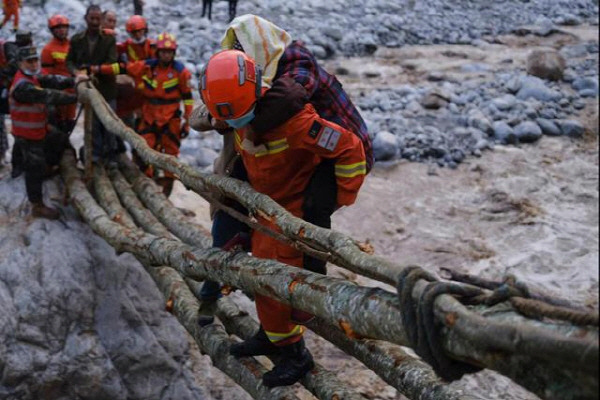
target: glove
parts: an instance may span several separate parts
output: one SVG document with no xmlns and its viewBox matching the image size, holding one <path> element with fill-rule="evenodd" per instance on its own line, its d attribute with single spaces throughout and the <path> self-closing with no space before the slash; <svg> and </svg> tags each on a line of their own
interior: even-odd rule
<svg viewBox="0 0 600 400">
<path fill-rule="evenodd" d="M 181 130 L 180 135 L 181 139 L 184 139 L 188 137 L 190 132 L 190 128 L 189 123 L 187 120 L 181 127 Z"/>
</svg>

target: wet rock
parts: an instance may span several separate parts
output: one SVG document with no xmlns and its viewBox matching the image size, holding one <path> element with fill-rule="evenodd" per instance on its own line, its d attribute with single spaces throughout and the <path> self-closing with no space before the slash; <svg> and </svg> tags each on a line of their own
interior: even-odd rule
<svg viewBox="0 0 600 400">
<path fill-rule="evenodd" d="M 558 121 L 562 134 L 574 138 L 578 138 L 583 136 L 585 130 L 583 125 L 579 121 L 573 120 L 562 120 Z"/>
<path fill-rule="evenodd" d="M 514 129 L 514 133 L 519 142 L 527 143 L 531 143 L 537 141 L 542 135 L 542 129 L 535 123 L 531 121 L 525 121 L 517 125 Z"/>
<path fill-rule="evenodd" d="M 589 97 L 594 97 L 598 96 L 598 90 L 592 89 L 584 89 L 579 92 L 579 93 L 581 96 L 582 97 L 591 98 Z M 581 108 L 583 108 L 582 106 Z"/>
<path fill-rule="evenodd" d="M 490 67 L 489 66 L 488 64 L 480 63 L 471 63 L 467 64 L 461 65 L 461 71 L 471 73 L 484 72 L 488 71 Z"/>
<path fill-rule="evenodd" d="M 538 118 L 537 117 L 536 122 L 541 129 L 543 134 L 545 134 L 549 136 L 560 136 L 562 132 L 558 125 L 552 121 L 548 119 L 542 118 Z"/>
<path fill-rule="evenodd" d="M 397 156 L 399 150 L 398 141 L 395 135 L 390 132 L 386 131 L 380 131 L 376 136 L 373 142 L 373 150 L 376 161 L 382 161 L 389 160 Z"/>
<path fill-rule="evenodd" d="M 435 91 L 427 94 L 421 99 L 420 103 L 424 108 L 429 109 L 438 109 L 446 106 L 450 100 L 448 96 L 440 92 Z"/>
<path fill-rule="evenodd" d="M 516 93 L 521 89 L 522 85 L 522 83 L 520 77 L 516 76 L 513 77 L 506 82 L 505 87 L 510 93 Z"/>
<path fill-rule="evenodd" d="M 495 98 L 492 102 L 492 103 L 498 110 L 505 111 L 509 110 L 515 105 L 516 101 L 515 97 L 512 95 L 508 94 L 501 97 Z"/>
<path fill-rule="evenodd" d="M 502 121 L 496 121 L 493 125 L 494 138 L 499 142 L 505 144 L 516 143 L 516 136 L 513 130 L 506 122 Z"/>
<path fill-rule="evenodd" d="M 572 26 L 576 26 L 581 24 L 581 19 L 574 15 L 569 13 L 564 15 L 560 17 L 555 20 L 556 24 L 561 25 Z"/>
<path fill-rule="evenodd" d="M 536 77 L 528 76 L 520 78 L 521 86 L 516 96 L 520 100 L 534 99 L 545 102 L 556 101 L 562 98 L 562 94 L 555 90 L 548 88 L 542 80 Z"/>
<path fill-rule="evenodd" d="M 479 111 L 477 111 L 471 114 L 470 114 L 467 122 L 468 126 L 478 129 L 490 135 L 493 131 L 492 125 L 490 121 Z"/>
<path fill-rule="evenodd" d="M 598 95 L 598 81 L 596 78 L 588 77 L 581 77 L 574 80 L 572 84 L 573 89 L 577 90 L 582 97 L 594 97 Z"/>
<path fill-rule="evenodd" d="M 564 70 L 565 70 L 566 62 L 563 56 L 555 50 L 534 50 L 527 56 L 527 72 L 532 75 L 545 79 L 554 80 L 559 80 L 562 78 Z"/>
</svg>

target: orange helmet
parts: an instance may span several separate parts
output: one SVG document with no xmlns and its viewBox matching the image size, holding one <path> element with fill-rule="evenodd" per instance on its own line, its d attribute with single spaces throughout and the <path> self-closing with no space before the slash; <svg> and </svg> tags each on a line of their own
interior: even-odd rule
<svg viewBox="0 0 600 400">
<path fill-rule="evenodd" d="M 55 14 L 57 15 L 54 15 L 48 19 L 48 28 L 51 29 L 61 26 L 68 26 L 70 25 L 69 20 L 67 17 L 59 14 Z"/>
<path fill-rule="evenodd" d="M 261 94 L 261 71 L 253 59 L 243 52 L 236 50 L 225 50 L 213 55 L 202 72 L 200 80 L 200 94 L 208 110 L 215 119 L 222 120 L 235 120 L 250 112 Z"/>
<path fill-rule="evenodd" d="M 130 33 L 134 31 L 141 30 L 146 30 L 148 29 L 146 20 L 143 16 L 137 15 L 133 15 L 127 20 L 126 25 L 126 31 Z"/>
<path fill-rule="evenodd" d="M 166 32 L 162 32 L 164 33 L 159 34 L 156 41 L 156 50 L 176 50 L 177 48 L 177 43 L 174 35 L 171 34 Z"/>
</svg>

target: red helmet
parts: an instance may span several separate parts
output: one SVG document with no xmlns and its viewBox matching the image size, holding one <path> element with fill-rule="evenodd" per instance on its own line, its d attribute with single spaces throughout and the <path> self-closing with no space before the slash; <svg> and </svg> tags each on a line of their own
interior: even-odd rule
<svg viewBox="0 0 600 400">
<path fill-rule="evenodd" d="M 159 34 L 156 41 L 156 50 L 176 50 L 177 48 L 177 43 L 174 35 L 171 34 L 166 32 L 162 32 L 164 33 Z"/>
<path fill-rule="evenodd" d="M 202 72 L 200 80 L 200 93 L 203 101 L 206 105 L 208 110 L 215 119 L 222 120 L 228 120 L 240 118 L 250 111 L 260 96 L 261 92 L 261 71 L 253 59 L 243 52 L 236 50 L 225 50 L 213 55 Z"/>
<path fill-rule="evenodd" d="M 48 19 L 48 28 L 51 29 L 61 26 L 68 26 L 70 25 L 69 20 L 66 16 L 58 14 L 57 14 L 55 15 L 54 15 Z"/>
<path fill-rule="evenodd" d="M 146 19 L 142 16 L 138 15 L 134 15 L 130 17 L 126 23 L 126 31 L 130 33 L 134 31 L 141 30 L 146 30 L 148 29 Z"/>
</svg>

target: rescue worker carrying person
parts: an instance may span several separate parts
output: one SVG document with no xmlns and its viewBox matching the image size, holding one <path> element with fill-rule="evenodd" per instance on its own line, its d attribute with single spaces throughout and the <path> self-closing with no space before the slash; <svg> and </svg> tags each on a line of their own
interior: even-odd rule
<svg viewBox="0 0 600 400">
<path fill-rule="evenodd" d="M 70 45 L 68 37 L 70 24 L 69 19 L 65 16 L 57 14 L 48 19 L 48 27 L 51 32 L 53 37 L 42 50 L 41 55 L 41 64 L 44 74 L 53 75 L 59 75 L 67 77 L 72 77 L 71 73 L 67 67 L 66 60 Z M 76 104 L 67 104 L 69 105 L 58 106 L 54 111 L 50 112 L 49 119 L 53 125 L 65 132 L 70 132 L 74 128 L 76 111 Z M 74 90 L 66 90 L 70 93 L 75 93 Z"/>
<path fill-rule="evenodd" d="M 129 63 L 116 72 L 126 73 L 142 85 L 144 100 L 141 120 L 137 130 L 145 139 L 149 147 L 157 151 L 178 157 L 181 140 L 189 135 L 189 126 L 188 119 L 193 107 L 193 101 L 190 83 L 191 75 L 181 62 L 174 59 L 177 47 L 176 38 L 168 33 L 162 33 L 157 37 L 156 55 L 155 59 L 142 60 Z M 141 159 L 135 157 L 136 161 L 149 177 L 153 177 L 167 196 L 172 192 L 174 176 L 171 172 L 156 169 L 152 166 L 145 165 Z M 110 65 L 97 65 L 89 67 L 92 73 L 113 74 L 117 71 Z M 183 102 L 183 114 L 180 106 Z"/>
<path fill-rule="evenodd" d="M 360 139 L 352 132 L 319 116 L 312 104 L 305 104 L 301 110 L 279 125 L 259 136 L 253 134 L 250 124 L 254 118 L 258 99 L 263 95 L 261 70 L 248 55 L 238 50 L 225 50 L 212 56 L 200 78 L 201 96 L 212 118 L 225 123 L 234 129 L 235 150 L 240 154 L 248 175 L 248 181 L 255 190 L 269 196 L 296 217 L 302 218 L 305 191 L 315 170 L 323 159 L 334 160 L 337 190 L 336 208 L 353 204 L 366 174 L 365 153 Z M 237 357 L 277 354 L 281 356 L 272 370 L 263 375 L 263 384 L 268 387 L 291 385 L 300 379 L 315 366 L 311 354 L 305 347 L 303 337 L 304 327 L 295 323 L 292 318 L 292 307 L 260 294 L 255 294 L 255 301 L 261 328 L 252 338 L 231 346 L 230 353 Z M 259 258 L 273 259 L 297 267 L 303 267 L 303 256 L 300 251 L 265 234 L 254 230 L 251 239 L 252 254 Z M 277 231 L 273 223 L 258 216 L 259 223 Z"/>
<path fill-rule="evenodd" d="M 310 102 L 320 116 L 350 130 L 361 140 L 366 156 L 366 172 L 368 173 L 373 163 L 372 145 L 365 122 L 338 80 L 320 66 L 315 57 L 301 42 L 293 39 L 287 31 L 257 15 L 247 14 L 234 19 L 227 29 L 221 42 L 222 49 L 235 49 L 245 52 L 263 68 L 262 86 L 270 88 L 258 101 L 251 127 L 255 135 L 259 136 L 286 120 L 303 108 L 306 102 Z M 303 219 L 311 224 L 331 229 L 331 216 L 336 209 L 336 169 L 332 160 L 323 160 L 316 169 L 306 189 L 303 207 Z M 224 249 L 247 237 L 248 227 L 223 211 L 211 209 L 213 245 Z M 231 133 L 220 130 L 223 135 L 223 146 L 214 166 L 214 173 L 228 176 L 241 180 L 247 180 L 245 170 L 234 149 L 234 141 Z M 220 285 L 207 279 L 201 289 L 201 312 L 197 322 L 202 325 L 212 323 L 216 301 L 220 295 Z M 197 131 L 218 130 L 223 128 L 218 120 L 211 120 L 204 107 L 200 105 L 190 116 L 191 127 Z M 326 261 L 304 254 L 304 269 L 326 275 Z M 247 214 L 246 210 L 237 202 L 227 198 L 226 204 L 242 213 Z"/>
<path fill-rule="evenodd" d="M 57 165 L 64 150 L 68 143 L 68 138 L 66 134 L 47 124 L 47 105 L 52 104 L 60 105 L 67 104 L 74 104 L 77 100 L 77 96 L 57 89 L 73 88 L 75 79 L 56 75 L 45 75 L 39 76 L 40 70 L 39 58 L 35 47 L 24 47 L 19 50 L 19 69 L 16 74 L 9 91 L 10 113 L 12 124 L 12 132 L 19 149 L 24 167 L 27 196 L 32 206 L 32 216 L 53 219 L 57 219 L 59 215 L 57 210 L 43 205 L 42 184 L 47 167 Z"/>
</svg>

